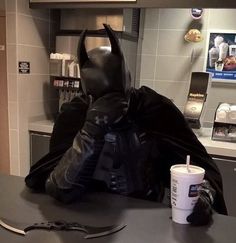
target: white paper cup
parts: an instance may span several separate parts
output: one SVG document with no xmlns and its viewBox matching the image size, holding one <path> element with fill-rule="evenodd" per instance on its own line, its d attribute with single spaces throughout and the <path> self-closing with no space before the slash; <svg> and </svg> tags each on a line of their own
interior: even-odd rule
<svg viewBox="0 0 236 243">
<path fill-rule="evenodd" d="M 172 220 L 177 223 L 184 224 L 188 224 L 186 219 L 191 213 L 196 202 L 197 202 L 199 195 L 198 193 L 202 183 L 204 177 L 205 171 L 203 168 L 197 166 L 189 165 L 190 172 L 188 172 L 186 164 L 178 164 L 172 166 L 170 170 L 171 174 L 171 194 L 172 216 Z"/>
</svg>

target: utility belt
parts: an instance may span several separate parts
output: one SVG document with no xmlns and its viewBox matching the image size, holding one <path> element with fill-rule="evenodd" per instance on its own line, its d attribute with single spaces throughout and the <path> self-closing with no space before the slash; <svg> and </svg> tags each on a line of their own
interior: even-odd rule
<svg viewBox="0 0 236 243">
<path fill-rule="evenodd" d="M 97 180 L 105 182 L 110 191 L 125 195 L 129 195 L 138 192 L 144 192 L 147 188 L 146 178 L 145 172 L 148 166 L 147 164 L 150 148 L 150 140 L 145 132 L 135 128 L 131 128 L 123 131 L 107 133 L 105 137 L 105 142 L 97 164 L 93 178 Z"/>
</svg>

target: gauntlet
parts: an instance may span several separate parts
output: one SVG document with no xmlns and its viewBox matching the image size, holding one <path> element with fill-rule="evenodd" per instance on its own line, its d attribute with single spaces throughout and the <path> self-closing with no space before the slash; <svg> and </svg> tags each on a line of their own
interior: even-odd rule
<svg viewBox="0 0 236 243">
<path fill-rule="evenodd" d="M 122 120 L 127 111 L 127 102 L 123 95 L 119 93 L 110 93 L 98 99 L 92 104 L 88 110 L 83 128 L 81 130 L 74 139 L 72 147 L 68 150 L 50 175 L 46 182 L 46 192 L 61 202 L 67 203 L 71 202 L 81 197 L 86 191 L 94 173 L 104 142 L 104 135 L 114 126 Z"/>
<path fill-rule="evenodd" d="M 208 181 L 204 180 L 203 184 L 202 182 L 202 187 L 199 192 L 199 198 L 195 205 L 192 213 L 187 217 L 187 221 L 191 224 L 197 226 L 206 225 L 210 223 L 211 223 L 212 219 L 213 209 L 212 211 L 212 206 L 214 201 L 215 191 L 211 186 Z"/>
</svg>

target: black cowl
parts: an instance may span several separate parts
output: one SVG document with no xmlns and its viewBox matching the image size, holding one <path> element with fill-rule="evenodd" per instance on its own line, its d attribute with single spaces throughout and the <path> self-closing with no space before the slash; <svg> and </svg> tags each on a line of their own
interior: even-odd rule
<svg viewBox="0 0 236 243">
<path fill-rule="evenodd" d="M 104 46 L 93 49 L 87 53 L 85 46 L 85 41 L 87 30 L 85 30 L 82 32 L 78 47 L 78 57 L 80 69 L 82 89 L 86 95 L 91 95 L 95 99 L 96 99 L 108 93 L 114 92 L 118 92 L 125 93 L 127 88 L 130 83 L 130 76 L 127 70 L 123 54 L 120 45 L 119 40 L 109 25 L 103 24 L 110 41 L 111 47 L 107 46 Z"/>
</svg>

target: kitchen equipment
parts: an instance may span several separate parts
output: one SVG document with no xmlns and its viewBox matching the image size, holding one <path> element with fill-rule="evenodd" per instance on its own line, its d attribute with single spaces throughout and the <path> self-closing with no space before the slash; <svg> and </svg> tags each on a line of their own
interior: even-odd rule
<svg viewBox="0 0 236 243">
<path fill-rule="evenodd" d="M 236 142 L 236 104 L 230 103 L 219 103 L 216 110 L 215 115 L 213 127 L 212 136 L 212 140 L 225 141 L 232 142 Z"/>
</svg>

